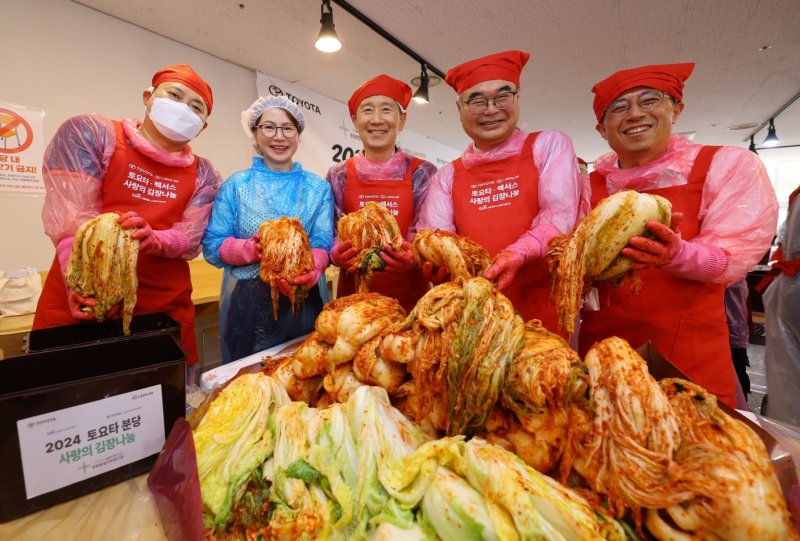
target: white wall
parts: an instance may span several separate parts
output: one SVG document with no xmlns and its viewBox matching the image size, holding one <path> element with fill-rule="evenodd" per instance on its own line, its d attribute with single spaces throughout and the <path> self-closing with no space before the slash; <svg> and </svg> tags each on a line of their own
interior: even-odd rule
<svg viewBox="0 0 800 541">
<path fill-rule="evenodd" d="M 800 184 L 800 148 L 776 148 L 772 149 L 763 149 L 758 151 L 775 189 L 780 206 L 778 223 L 779 227 L 785 221 L 788 210 L 788 197 Z"/>
<path fill-rule="evenodd" d="M 44 134 L 48 142 L 61 122 L 73 115 L 92 112 L 114 118 L 143 117 L 142 93 L 149 85 L 153 73 L 162 66 L 174 63 L 188 63 L 211 84 L 214 94 L 214 106 L 208 127 L 192 145 L 196 153 L 210 159 L 224 177 L 249 166 L 251 151 L 240 126 L 239 115 L 256 97 L 255 73 L 251 71 L 67 0 L 1 0 L 0 19 L 3 23 L 3 67 L 0 77 L 0 101 L 45 111 Z M 0 192 L 0 270 L 11 270 L 30 265 L 41 270 L 49 268 L 54 252 L 52 244 L 42 230 L 41 213 L 44 195 L 19 195 Z"/>
</svg>

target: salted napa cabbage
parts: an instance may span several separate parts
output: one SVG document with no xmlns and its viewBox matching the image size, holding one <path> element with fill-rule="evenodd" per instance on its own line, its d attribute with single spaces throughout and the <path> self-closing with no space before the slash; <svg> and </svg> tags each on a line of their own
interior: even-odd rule
<svg viewBox="0 0 800 541">
<path fill-rule="evenodd" d="M 404 506 L 411 507 L 423 500 L 423 522 L 432 527 L 442 539 L 511 539 L 624 540 L 624 532 L 617 522 L 595 509 L 579 494 L 524 464 L 517 456 L 475 437 L 465 444 L 462 437 L 449 437 L 427 443 L 411 454 L 382 466 L 381 479 L 388 492 Z M 456 482 L 443 469 L 456 475 L 467 483 Z M 480 504 L 474 499 L 478 496 L 486 503 Z M 465 517 L 463 510 L 469 510 L 469 516 Z"/>
<path fill-rule="evenodd" d="M 621 255 L 621 251 L 633 236 L 651 236 L 645 224 L 652 219 L 669 226 L 671 219 L 671 203 L 666 199 L 656 195 L 644 194 L 629 190 L 623 190 L 604 199 L 581 221 L 572 233 L 552 238 L 548 245 L 548 261 L 554 277 L 551 296 L 556 305 L 559 316 L 559 327 L 571 333 L 574 329 L 574 321 L 580 306 L 580 299 L 585 282 L 613 280 L 618 279 L 633 268 L 633 261 Z"/>
<path fill-rule="evenodd" d="M 494 541 L 499 539 L 490 518 L 486 503 L 482 495 L 465 480 L 446 468 L 438 467 L 435 472 L 432 480 L 422 500 L 421 506 L 424 518 L 435 530 L 438 537 L 444 541 Z"/>
<path fill-rule="evenodd" d="M 489 413 L 497 402 L 504 387 L 509 366 L 521 343 L 524 331 L 524 323 L 516 313 L 510 301 L 495 289 L 491 282 L 483 278 L 474 278 L 464 282 L 464 308 L 453 339 L 451 352 L 447 360 L 447 375 L 449 416 L 447 430 L 448 435 L 464 434 L 469 436 L 481 432 L 485 427 Z"/>
<path fill-rule="evenodd" d="M 337 231 L 340 241 L 350 241 L 355 249 L 359 251 L 352 266 L 346 270 L 357 274 L 357 289 L 359 293 L 368 292 L 374 271 L 385 269 L 385 262 L 379 257 L 385 244 L 390 244 L 395 249 L 399 249 L 403 241 L 403 236 L 396 219 L 386 206 L 373 202 L 368 202 L 365 206 L 358 210 L 342 217 L 337 223 Z"/>
<path fill-rule="evenodd" d="M 272 378 L 257 373 L 243 375 L 231 381 L 212 403 L 193 434 L 195 444 L 200 485 L 206 525 L 223 529 L 230 519 L 235 497 L 246 483 L 250 474 L 272 453 L 274 444 L 273 434 L 267 425 L 271 414 L 276 407 L 289 403 L 289 399 L 284 389 Z"/>
<path fill-rule="evenodd" d="M 390 404 L 388 396 L 382 388 L 364 386 L 356 390 L 347 401 L 346 408 L 353 436 L 357 444 L 358 466 L 358 478 L 355 484 L 355 493 L 356 503 L 355 518 L 358 525 L 357 533 L 365 531 L 369 521 L 383 512 L 385 507 L 392 505 L 390 496 L 381 484 L 379 477 L 379 469 L 385 461 L 396 459 L 411 453 L 428 440 L 424 433 Z M 384 516 L 389 517 L 398 513 L 388 509 Z M 402 519 L 398 525 L 402 527 L 406 519 Z"/>
<path fill-rule="evenodd" d="M 131 238 L 131 230 L 121 228 L 119 224 L 119 213 L 111 212 L 99 215 L 83 224 L 76 232 L 66 271 L 67 285 L 82 296 L 94 299 L 95 303 L 93 311 L 97 321 L 102 322 L 115 305 L 122 303 L 123 333 L 129 335 L 133 311 L 136 304 L 138 283 L 136 271 L 139 241 Z"/>
<path fill-rule="evenodd" d="M 314 260 L 308 236 L 299 219 L 295 218 L 281 217 L 275 220 L 266 221 L 261 224 L 258 232 L 262 246 L 262 258 L 260 264 L 260 278 L 270 286 L 273 309 L 273 318 L 277 320 L 278 316 L 279 296 L 278 282 L 282 279 L 287 281 L 288 294 L 294 316 L 298 315 L 309 292 L 307 285 L 296 285 L 292 283 L 292 279 L 310 272 L 314 267 Z"/>
</svg>

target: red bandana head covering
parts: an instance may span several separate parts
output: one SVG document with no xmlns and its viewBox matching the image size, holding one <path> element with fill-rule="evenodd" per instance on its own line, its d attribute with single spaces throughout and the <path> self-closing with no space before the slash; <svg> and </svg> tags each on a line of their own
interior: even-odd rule
<svg viewBox="0 0 800 541">
<path fill-rule="evenodd" d="M 650 65 L 619 71 L 594 85 L 592 91 L 595 95 L 593 106 L 597 121 L 601 122 L 604 113 L 610 104 L 626 91 L 638 87 L 652 88 L 667 93 L 673 98 L 680 102 L 683 94 L 684 82 L 690 75 L 694 69 L 695 63 L 678 63 L 672 64 Z"/>
<path fill-rule="evenodd" d="M 492 80 L 505 80 L 519 85 L 521 71 L 531 56 L 527 53 L 516 50 L 512 50 L 494 54 L 466 62 L 449 70 L 446 75 L 445 80 L 447 84 L 455 89 L 457 94 L 461 94 L 465 90 L 481 82 Z"/>
<path fill-rule="evenodd" d="M 176 82 L 184 84 L 200 95 L 200 96 L 207 105 L 209 116 L 211 112 L 213 103 L 213 97 L 211 88 L 188 64 L 174 64 L 162 68 L 153 75 L 152 84 L 154 88 L 160 84 L 166 82 Z"/>
<path fill-rule="evenodd" d="M 413 92 L 408 84 L 384 74 L 382 74 L 367 81 L 363 84 L 353 93 L 348 102 L 349 111 L 351 116 L 355 115 L 357 109 L 361 102 L 365 99 L 372 96 L 379 95 L 390 97 L 398 103 L 403 111 L 407 108 Z"/>
</svg>

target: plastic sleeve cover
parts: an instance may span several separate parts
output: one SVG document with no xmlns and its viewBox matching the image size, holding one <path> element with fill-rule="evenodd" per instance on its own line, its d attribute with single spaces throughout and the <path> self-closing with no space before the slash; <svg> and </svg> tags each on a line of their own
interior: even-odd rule
<svg viewBox="0 0 800 541">
<path fill-rule="evenodd" d="M 101 204 L 101 185 L 115 147 L 115 137 L 113 124 L 110 120 L 98 115 L 81 115 L 70 118 L 61 124 L 45 150 L 42 169 L 46 194 L 42 212 L 44 231 L 56 245 L 64 237 L 74 235 L 82 224 L 100 214 Z"/>
<path fill-rule="evenodd" d="M 219 250 L 220 259 L 225 263 L 229 265 L 243 265 L 250 264 L 257 261 L 255 250 L 255 242 L 252 238 L 248 239 L 241 239 L 233 237 L 227 237 L 221 244 Z"/>
</svg>

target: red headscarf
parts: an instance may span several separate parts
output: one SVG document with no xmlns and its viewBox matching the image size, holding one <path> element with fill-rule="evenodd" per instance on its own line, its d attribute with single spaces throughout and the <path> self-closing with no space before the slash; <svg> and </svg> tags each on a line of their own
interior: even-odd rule
<svg viewBox="0 0 800 541">
<path fill-rule="evenodd" d="M 166 82 L 177 82 L 185 85 L 198 93 L 206 104 L 210 115 L 213 104 L 213 97 L 211 88 L 188 64 L 174 64 L 162 68 L 153 75 L 152 84 L 154 88 L 160 84 Z"/>
<path fill-rule="evenodd" d="M 695 63 L 677 63 L 673 64 L 650 65 L 619 71 L 594 85 L 591 91 L 595 93 L 593 106 L 598 122 L 601 122 L 604 112 L 613 101 L 626 91 L 638 87 L 647 87 L 665 92 L 678 101 L 682 100 L 684 82 L 690 75 L 694 69 Z"/>
<path fill-rule="evenodd" d="M 494 54 L 466 62 L 449 70 L 446 75 L 445 80 L 447 84 L 455 89 L 458 94 L 479 83 L 491 80 L 505 80 L 519 85 L 521 71 L 530 57 L 530 54 L 516 50 L 512 50 Z"/>
<path fill-rule="evenodd" d="M 367 81 L 363 84 L 353 93 L 348 102 L 349 111 L 351 116 L 355 115 L 357 108 L 363 100 L 369 97 L 377 95 L 381 95 L 389 97 L 395 100 L 401 107 L 404 111 L 408 106 L 412 95 L 412 89 L 405 83 L 401 81 L 384 74 L 382 74 Z"/>
</svg>

